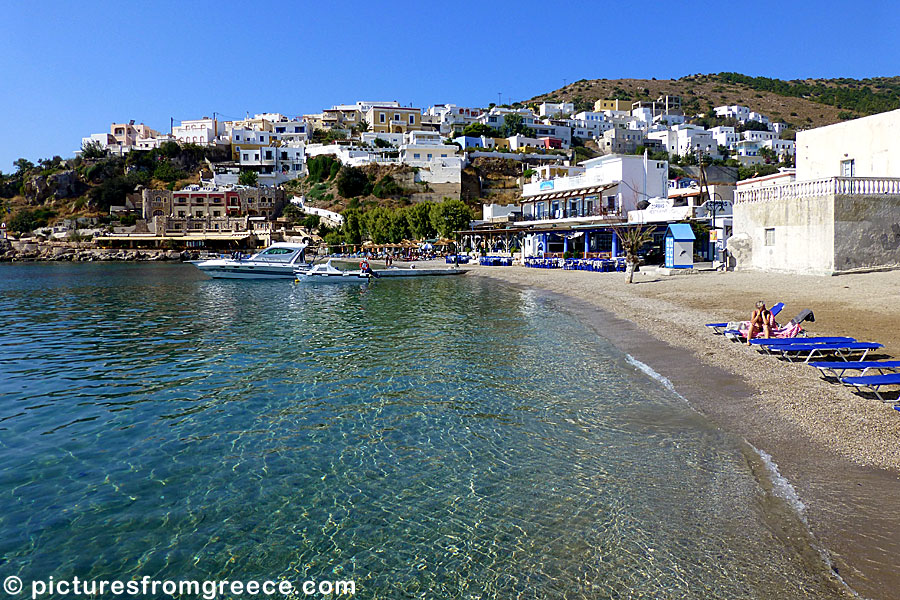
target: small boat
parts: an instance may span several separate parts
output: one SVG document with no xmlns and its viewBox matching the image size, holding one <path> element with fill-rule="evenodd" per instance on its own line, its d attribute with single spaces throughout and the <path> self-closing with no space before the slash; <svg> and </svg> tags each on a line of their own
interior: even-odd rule
<svg viewBox="0 0 900 600">
<path fill-rule="evenodd" d="M 197 268 L 213 278 L 269 279 L 292 279 L 296 277 L 296 273 L 307 270 L 311 267 L 305 260 L 305 244 L 279 242 L 273 244 L 261 251 L 248 257 L 243 257 L 240 253 L 236 253 L 229 258 L 218 258 L 199 261 L 189 261 Z"/>
<path fill-rule="evenodd" d="M 328 259 L 327 263 L 314 265 L 307 270 L 296 269 L 295 274 L 297 281 L 337 283 L 347 282 L 366 283 L 372 275 L 371 271 L 355 270 L 342 270 L 338 269 L 332 265 L 332 260 Z"/>
</svg>

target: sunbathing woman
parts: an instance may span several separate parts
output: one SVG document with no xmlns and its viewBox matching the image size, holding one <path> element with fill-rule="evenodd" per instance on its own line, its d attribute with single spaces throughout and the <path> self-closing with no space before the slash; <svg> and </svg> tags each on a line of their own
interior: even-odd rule
<svg viewBox="0 0 900 600">
<path fill-rule="evenodd" d="M 758 333 L 763 333 L 765 338 L 771 338 L 772 330 L 776 325 L 773 316 L 763 301 L 758 301 L 750 321 L 749 329 L 747 333 L 747 345 L 750 345 L 750 341 Z"/>
</svg>

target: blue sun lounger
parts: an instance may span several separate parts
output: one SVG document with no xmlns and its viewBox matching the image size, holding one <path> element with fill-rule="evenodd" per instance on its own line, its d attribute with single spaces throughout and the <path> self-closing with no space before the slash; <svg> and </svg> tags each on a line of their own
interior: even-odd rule
<svg viewBox="0 0 900 600">
<path fill-rule="evenodd" d="M 800 344 L 807 345 L 813 344 L 844 343 L 858 342 L 855 338 L 847 337 L 819 337 L 774 338 L 755 338 L 750 341 L 750 345 L 755 347 L 759 350 L 770 354 L 784 347 Z"/>
<path fill-rule="evenodd" d="M 774 346 L 769 346 L 770 353 L 780 352 L 782 356 L 793 362 L 794 358 L 791 353 L 797 353 L 796 358 L 802 358 L 802 353 L 807 353 L 804 363 L 808 363 L 812 358 L 818 355 L 824 356 L 830 354 L 834 355 L 845 361 L 849 360 L 849 354 L 861 351 L 863 355 L 856 360 L 863 361 L 870 350 L 874 350 L 883 347 L 881 343 L 859 342 L 836 342 L 834 343 L 806 344 L 802 343 Z"/>
<path fill-rule="evenodd" d="M 728 325 L 728 322 L 721 322 L 717 323 L 708 323 L 704 325 L 711 329 L 714 334 L 723 334 Z M 784 307 L 784 303 L 780 302 L 772 306 L 770 310 L 773 317 L 780 313 Z"/>
<path fill-rule="evenodd" d="M 900 369 L 900 360 L 892 360 L 888 361 L 854 361 L 850 362 L 836 361 L 824 361 L 808 363 L 812 366 L 818 369 L 823 376 L 829 373 L 835 378 L 840 379 L 846 371 L 861 371 L 860 376 L 866 376 L 869 371 L 877 371 L 879 375 L 886 374 L 885 371 L 891 373 Z"/>
<path fill-rule="evenodd" d="M 900 373 L 891 373 L 893 374 L 874 375 L 851 377 L 842 378 L 841 381 L 846 384 L 854 386 L 858 390 L 861 388 L 869 388 L 881 401 L 885 401 L 880 392 L 880 387 L 888 385 L 900 385 Z"/>
</svg>

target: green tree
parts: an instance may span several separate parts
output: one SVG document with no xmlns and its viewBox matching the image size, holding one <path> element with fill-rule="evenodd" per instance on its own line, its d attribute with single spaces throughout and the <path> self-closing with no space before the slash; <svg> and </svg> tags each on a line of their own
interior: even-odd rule
<svg viewBox="0 0 900 600">
<path fill-rule="evenodd" d="M 500 130 L 502 137 L 508 137 L 519 134 L 527 136 L 532 136 L 534 132 L 526 126 L 522 115 L 515 113 L 509 113 L 504 116 L 504 122 Z"/>
<path fill-rule="evenodd" d="M 165 157 L 170 158 L 174 158 L 178 156 L 181 152 L 181 147 L 177 142 L 173 141 L 168 141 L 161 144 L 158 150 L 159 154 Z"/>
<path fill-rule="evenodd" d="M 16 167 L 19 174 L 21 174 L 29 170 L 34 168 L 34 164 L 30 161 L 24 158 L 19 158 L 13 163 Z"/>
<path fill-rule="evenodd" d="M 626 272 L 628 284 L 633 283 L 633 275 L 638 266 L 640 260 L 638 254 L 642 247 L 652 240 L 652 229 L 642 226 L 635 227 L 613 227 L 614 233 L 619 239 L 626 254 Z"/>
<path fill-rule="evenodd" d="M 160 161 L 155 168 L 153 173 L 153 177 L 162 181 L 169 182 L 174 182 L 185 176 L 184 172 L 177 168 L 168 160 Z"/>
<path fill-rule="evenodd" d="M 428 202 L 421 202 L 405 208 L 404 212 L 412 237 L 416 239 L 424 239 L 433 237 L 437 234 L 431 219 L 431 210 L 434 203 Z"/>
<path fill-rule="evenodd" d="M 361 222 L 360 213 L 358 209 L 346 209 L 341 213 L 344 218 L 343 231 L 343 238 L 346 243 L 353 244 L 360 244 L 363 236 L 363 226 Z"/>
<path fill-rule="evenodd" d="M 307 216 L 295 203 L 288 203 L 284 208 L 282 212 L 282 216 L 289 220 L 292 225 L 302 221 Z"/>
<path fill-rule="evenodd" d="M 256 171 L 250 170 L 241 170 L 238 181 L 239 185 L 252 186 L 257 186 L 258 182 L 258 175 Z"/>
<path fill-rule="evenodd" d="M 472 123 L 464 128 L 462 132 L 463 136 L 476 137 L 482 136 L 493 137 L 501 137 L 500 132 L 482 123 Z"/>
<path fill-rule="evenodd" d="M 46 226 L 51 218 L 56 214 L 53 210 L 41 208 L 35 209 L 21 209 L 9 220 L 8 225 L 9 230 L 21 233 L 25 233 L 30 232 L 37 228 Z"/>
<path fill-rule="evenodd" d="M 447 199 L 442 202 L 433 205 L 430 212 L 431 221 L 435 230 L 443 237 L 452 237 L 455 231 L 467 229 L 472 218 L 472 213 L 468 206 L 462 201 L 453 199 Z"/>
<path fill-rule="evenodd" d="M 82 157 L 88 159 L 101 159 L 106 157 L 107 151 L 101 145 L 99 141 L 92 141 L 86 142 L 82 145 Z"/>
<path fill-rule="evenodd" d="M 385 175 L 376 183 L 372 191 L 375 196 L 379 198 L 385 198 L 400 195 L 404 192 L 403 188 L 395 181 L 391 175 Z"/>
<path fill-rule="evenodd" d="M 367 120 L 361 119 L 356 126 L 356 130 L 360 133 L 364 133 L 370 131 L 370 125 Z"/>
<path fill-rule="evenodd" d="M 336 181 L 338 193 L 345 198 L 351 198 L 363 195 L 368 184 L 368 177 L 362 169 L 345 165 L 340 167 Z"/>
</svg>

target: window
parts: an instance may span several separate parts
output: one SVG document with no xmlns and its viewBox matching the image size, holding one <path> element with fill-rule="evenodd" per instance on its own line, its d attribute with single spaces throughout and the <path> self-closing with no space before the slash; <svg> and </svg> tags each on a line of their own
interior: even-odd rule
<svg viewBox="0 0 900 600">
<path fill-rule="evenodd" d="M 768 228 L 764 230 L 765 246 L 775 246 L 775 228 Z"/>
<path fill-rule="evenodd" d="M 259 160 L 259 153 L 254 153 L 254 160 Z"/>
<path fill-rule="evenodd" d="M 414 153 L 414 159 L 420 159 L 420 154 L 418 153 Z"/>
<path fill-rule="evenodd" d="M 155 201 L 157 202 L 161 202 L 161 198 L 160 196 L 156 196 Z"/>
<path fill-rule="evenodd" d="M 235 137 L 236 141 L 241 141 L 241 139 L 240 135 L 236 135 Z"/>
<path fill-rule="evenodd" d="M 177 216 L 180 217 L 185 217 L 185 212 L 184 210 L 180 210 L 178 211 L 177 212 Z"/>
<path fill-rule="evenodd" d="M 414 114 L 410 114 L 409 117 L 409 124 L 414 124 L 415 122 Z"/>
<path fill-rule="evenodd" d="M 379 122 L 381 123 L 385 123 L 385 113 L 379 113 Z"/>
<path fill-rule="evenodd" d="M 441 154 L 442 159 L 443 158 L 445 158 L 449 155 L 445 154 Z"/>
<path fill-rule="evenodd" d="M 267 151 L 266 150 L 265 155 L 266 160 L 272 160 L 273 156 L 273 152 L 271 151 Z"/>
<path fill-rule="evenodd" d="M 221 215 L 221 211 L 217 210 L 213 211 L 213 216 L 216 217 L 220 217 Z"/>
<path fill-rule="evenodd" d="M 242 156 L 243 161 L 247 161 L 249 160 L 248 156 L 250 156 L 246 153 L 245 152 Z"/>
<path fill-rule="evenodd" d="M 855 173 L 855 163 L 854 159 L 848 159 L 840 162 L 841 170 L 841 177 L 854 177 Z"/>
<path fill-rule="evenodd" d="M 433 155 L 429 153 L 428 155 L 427 153 L 427 159 L 431 160 L 433 157 Z"/>
<path fill-rule="evenodd" d="M 194 212 L 196 213 L 195 214 L 196 218 L 202 218 L 203 216 L 203 212 L 199 210 Z"/>
</svg>

